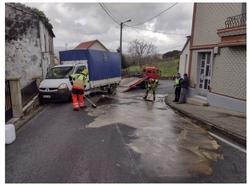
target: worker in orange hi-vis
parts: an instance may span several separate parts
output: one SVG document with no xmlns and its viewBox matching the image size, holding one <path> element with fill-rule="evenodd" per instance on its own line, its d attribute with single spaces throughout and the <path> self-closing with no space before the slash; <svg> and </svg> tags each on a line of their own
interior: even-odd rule
<svg viewBox="0 0 250 185">
<path fill-rule="evenodd" d="M 77 111 L 79 110 L 79 106 L 81 108 L 83 108 L 85 107 L 84 96 L 84 90 L 86 86 L 86 81 L 88 74 L 88 73 L 87 69 L 85 69 L 79 74 L 77 73 L 69 76 L 70 81 L 72 85 L 72 100 L 73 108 L 76 112 Z"/>
<path fill-rule="evenodd" d="M 157 87 L 159 83 L 157 79 L 149 78 L 148 80 L 147 78 L 146 85 L 146 93 L 144 97 L 143 96 L 144 100 L 147 100 L 148 93 L 151 91 L 152 91 L 153 97 L 153 101 L 155 101 L 155 96 L 156 92 L 155 92 Z"/>
</svg>

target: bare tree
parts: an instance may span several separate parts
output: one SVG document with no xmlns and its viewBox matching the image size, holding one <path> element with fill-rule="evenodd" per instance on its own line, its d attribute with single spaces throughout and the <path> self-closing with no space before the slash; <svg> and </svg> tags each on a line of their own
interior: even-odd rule
<svg viewBox="0 0 250 185">
<path fill-rule="evenodd" d="M 151 56 L 155 55 L 156 51 L 156 46 L 151 43 L 147 42 L 143 40 L 140 40 L 142 41 L 136 39 L 131 42 L 130 43 L 128 50 L 128 51 L 133 59 L 134 60 L 135 60 L 140 67 L 141 67 L 144 62 Z"/>
</svg>

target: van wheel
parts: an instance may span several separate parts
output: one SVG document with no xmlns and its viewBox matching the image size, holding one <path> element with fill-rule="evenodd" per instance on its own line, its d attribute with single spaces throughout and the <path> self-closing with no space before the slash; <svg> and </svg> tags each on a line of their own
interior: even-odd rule
<svg viewBox="0 0 250 185">
<path fill-rule="evenodd" d="M 73 96 L 69 95 L 68 100 L 68 102 L 72 102 L 72 97 Z"/>
<path fill-rule="evenodd" d="M 39 101 L 40 105 L 44 105 L 45 103 L 45 101 L 41 98 L 39 98 Z"/>
</svg>

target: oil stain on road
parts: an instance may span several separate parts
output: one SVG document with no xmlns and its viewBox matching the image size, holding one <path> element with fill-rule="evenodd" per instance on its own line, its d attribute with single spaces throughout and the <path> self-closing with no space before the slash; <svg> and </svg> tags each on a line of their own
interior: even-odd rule
<svg viewBox="0 0 250 185">
<path fill-rule="evenodd" d="M 212 163 L 223 158 L 223 156 L 220 152 L 218 143 L 209 135 L 207 131 L 181 117 L 165 105 L 163 96 L 159 95 L 158 94 L 156 102 L 144 101 L 142 99 L 143 94 L 138 94 L 136 95 L 128 93 L 120 93 L 114 98 L 103 97 L 99 100 L 98 109 L 88 109 L 89 115 L 95 117 L 95 119 L 92 123 L 88 125 L 88 128 L 95 128 L 102 127 L 106 125 L 115 124 L 119 123 L 136 129 L 129 137 L 134 138 L 128 143 L 126 143 L 127 147 L 134 152 L 140 155 L 140 157 L 136 166 L 137 170 L 149 179 L 179 179 L 179 177 L 184 179 L 202 175 L 208 176 L 213 174 Z"/>
</svg>

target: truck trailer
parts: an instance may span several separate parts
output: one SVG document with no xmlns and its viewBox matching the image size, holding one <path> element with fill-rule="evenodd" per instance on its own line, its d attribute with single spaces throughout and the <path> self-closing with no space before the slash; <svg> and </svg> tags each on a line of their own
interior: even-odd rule
<svg viewBox="0 0 250 185">
<path fill-rule="evenodd" d="M 75 49 L 71 50 L 63 51 L 59 52 L 60 64 L 55 66 L 49 70 L 45 79 L 41 83 L 39 87 L 39 96 L 41 101 L 51 100 L 56 101 L 66 100 L 70 99 L 70 97 L 72 86 L 69 80 L 69 75 L 81 72 L 84 68 L 88 68 L 89 74 L 85 90 L 87 95 L 92 92 L 102 90 L 107 91 L 112 94 L 121 81 L 121 58 L 119 53 L 106 51 L 97 50 L 89 49 Z"/>
</svg>

